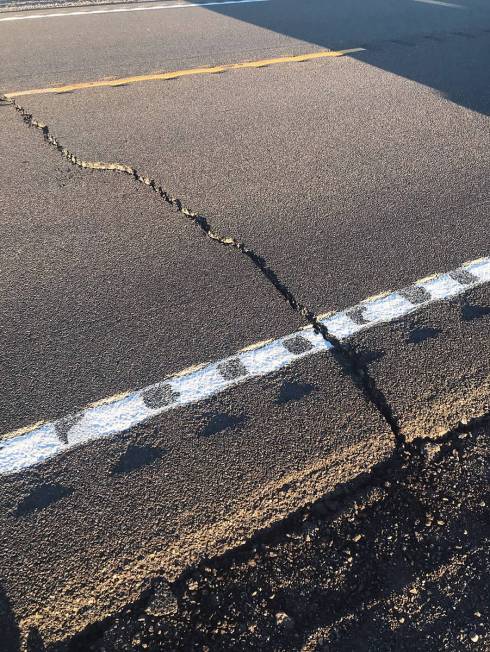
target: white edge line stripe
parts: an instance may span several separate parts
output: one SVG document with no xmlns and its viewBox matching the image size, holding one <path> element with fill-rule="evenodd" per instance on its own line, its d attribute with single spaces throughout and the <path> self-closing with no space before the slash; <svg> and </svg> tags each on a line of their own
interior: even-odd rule
<svg viewBox="0 0 490 652">
<path fill-rule="evenodd" d="M 123 13 L 162 10 L 168 9 L 191 8 L 222 5 L 237 4 L 243 4 L 265 2 L 270 0 L 230 0 L 214 1 L 199 3 L 183 3 L 168 5 L 162 5 L 138 7 L 132 7 L 113 9 L 102 9 L 81 11 L 65 12 L 60 12 L 45 14 L 34 14 L 19 16 L 12 16 L 0 18 L 0 22 L 11 22 L 16 21 L 63 17 L 102 14 Z"/>
<path fill-rule="evenodd" d="M 439 0 L 413 0 L 416 2 L 428 4 L 445 7 L 449 8 L 462 9 L 466 9 L 466 7 L 462 5 L 446 2 Z"/>
<path fill-rule="evenodd" d="M 13 473 L 22 470 L 87 441 L 111 436 L 129 429 L 148 419 L 171 409 L 204 400 L 233 386 L 259 376 L 263 376 L 285 367 L 298 359 L 329 350 L 333 347 L 309 325 L 291 334 L 239 352 L 227 358 L 201 366 L 186 373 L 177 373 L 154 385 L 118 396 L 113 400 L 89 406 L 81 412 L 68 418 L 66 441 L 62 441 L 58 433 L 59 424 L 66 420 L 43 424 L 26 433 L 0 440 L 0 475 Z M 437 301 L 451 298 L 490 281 L 490 256 L 466 263 L 456 270 L 420 280 L 407 288 L 363 301 L 352 308 L 329 315 L 321 320 L 332 335 L 341 340 L 347 339 L 356 333 L 380 323 L 392 321 Z M 406 295 L 410 290 L 422 293 L 422 299 L 416 303 L 409 300 Z M 467 276 L 464 283 L 456 280 L 458 272 L 465 272 Z M 147 395 L 157 396 L 154 406 Z"/>
</svg>

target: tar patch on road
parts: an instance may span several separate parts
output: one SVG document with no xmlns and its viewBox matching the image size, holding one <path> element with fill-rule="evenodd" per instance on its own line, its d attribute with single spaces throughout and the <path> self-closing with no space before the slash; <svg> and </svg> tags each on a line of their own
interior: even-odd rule
<svg viewBox="0 0 490 652">
<path fill-rule="evenodd" d="M 361 365 L 367 365 L 375 363 L 381 360 L 385 354 L 385 352 L 381 350 L 377 350 L 373 349 L 374 350 L 364 350 L 360 352 L 358 356 L 358 360 Z"/>
<path fill-rule="evenodd" d="M 20 635 L 18 626 L 8 598 L 0 584 L 0 628 L 2 648 L 3 652 L 18 652 L 20 648 Z"/>
<path fill-rule="evenodd" d="M 408 343 L 413 344 L 419 344 L 427 340 L 439 337 L 441 333 L 441 329 L 429 327 L 425 327 L 414 327 L 410 332 L 407 339 Z"/>
</svg>

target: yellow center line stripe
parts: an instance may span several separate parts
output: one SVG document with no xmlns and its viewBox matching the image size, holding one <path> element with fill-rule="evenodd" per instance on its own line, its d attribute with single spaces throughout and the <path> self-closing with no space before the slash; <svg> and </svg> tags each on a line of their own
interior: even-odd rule
<svg viewBox="0 0 490 652">
<path fill-rule="evenodd" d="M 8 92 L 4 96 L 9 99 L 22 96 L 55 93 L 61 93 L 93 88 L 112 87 L 148 81 L 158 81 L 174 79 L 192 75 L 215 74 L 237 69 L 254 68 L 279 64 L 308 61 L 330 57 L 338 57 L 349 54 L 364 51 L 364 48 L 353 48 L 344 50 L 330 51 L 320 51 L 297 55 L 272 58 L 206 67 L 194 68 L 162 73 L 156 73 L 126 77 L 109 80 L 103 80 L 77 83 L 60 86 Z"/>
</svg>

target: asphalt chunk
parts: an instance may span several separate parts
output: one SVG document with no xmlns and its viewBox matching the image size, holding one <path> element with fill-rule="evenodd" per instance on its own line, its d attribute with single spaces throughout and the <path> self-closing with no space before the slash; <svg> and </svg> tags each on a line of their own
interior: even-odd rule
<svg viewBox="0 0 490 652">
<path fill-rule="evenodd" d="M 297 355 L 308 351 L 312 348 L 312 344 L 305 338 L 299 335 L 289 339 L 284 340 L 283 345 L 288 351 Z"/>
<path fill-rule="evenodd" d="M 142 397 L 144 402 L 147 407 L 156 409 L 170 405 L 179 397 L 179 393 L 177 391 L 173 390 L 171 386 L 167 384 L 149 388 L 143 392 Z"/>
<path fill-rule="evenodd" d="M 225 380 L 233 380 L 241 377 L 247 375 L 248 372 L 245 366 L 238 358 L 234 358 L 223 363 L 218 366 L 219 371 Z"/>
</svg>

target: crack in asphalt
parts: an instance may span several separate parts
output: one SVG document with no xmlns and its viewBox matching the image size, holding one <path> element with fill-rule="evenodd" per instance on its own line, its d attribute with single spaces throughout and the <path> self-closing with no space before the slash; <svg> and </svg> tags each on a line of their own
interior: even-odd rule
<svg viewBox="0 0 490 652">
<path fill-rule="evenodd" d="M 347 482 L 339 485 L 332 491 L 313 502 L 289 513 L 287 516 L 256 532 L 243 543 L 212 557 L 205 556 L 196 563 L 187 568 L 174 580 L 169 581 L 162 575 L 152 577 L 147 588 L 142 591 L 137 599 L 110 615 L 88 625 L 74 636 L 54 643 L 52 652 L 84 652 L 102 638 L 104 631 L 120 619 L 144 614 L 153 597 L 162 585 L 166 586 L 170 593 L 179 603 L 187 588 L 187 583 L 200 568 L 207 567 L 219 571 L 228 569 L 237 561 L 244 559 L 246 555 L 264 545 L 273 545 L 279 542 L 290 533 L 299 530 L 309 517 L 314 516 L 324 519 L 332 520 L 353 502 L 367 489 L 385 485 L 387 481 L 392 482 L 395 475 L 403 472 L 413 459 L 429 456 L 431 449 L 437 451 L 433 459 L 438 461 L 455 454 L 461 455 L 464 447 L 464 439 L 476 429 L 490 422 L 490 411 L 465 423 L 461 422 L 457 426 L 438 437 L 420 437 L 397 447 L 389 458 L 374 466 L 370 471 Z M 336 505 L 332 507 L 332 498 Z"/>
<path fill-rule="evenodd" d="M 264 258 L 243 243 L 231 236 L 224 236 L 214 231 L 206 217 L 185 207 L 180 199 L 171 195 L 154 179 L 139 173 L 137 169 L 129 165 L 115 162 L 88 161 L 76 155 L 61 144 L 56 137 L 51 134 L 48 125 L 34 119 L 33 115 L 12 99 L 1 96 L 0 102 L 12 106 L 21 117 L 28 127 L 33 127 L 41 131 L 45 142 L 57 150 L 68 161 L 79 168 L 102 171 L 115 171 L 127 174 L 153 191 L 165 202 L 194 223 L 210 239 L 222 245 L 236 249 L 249 259 L 282 296 L 293 310 L 303 317 L 332 347 L 332 353 L 342 370 L 361 392 L 367 402 L 372 405 L 385 421 L 393 434 L 396 447 L 402 446 L 405 440 L 400 430 L 398 418 L 382 391 L 378 388 L 374 379 L 369 373 L 367 367 L 351 345 L 334 336 L 309 308 L 299 301 L 268 264 Z"/>
<path fill-rule="evenodd" d="M 204 558 L 197 565 L 210 564 L 217 569 L 227 566 L 245 551 L 253 548 L 259 544 L 270 543 L 284 535 L 284 533 L 294 528 L 296 524 L 304 522 L 306 515 L 318 512 L 317 506 L 322 504 L 327 499 L 333 498 L 344 504 L 350 500 L 355 500 L 362 490 L 383 484 L 394 472 L 404 470 L 412 458 L 430 455 L 430 449 L 438 451 L 433 458 L 438 461 L 455 453 L 460 455 L 464 440 L 472 431 L 490 423 L 490 412 L 458 424 L 438 437 L 419 437 L 409 442 L 403 441 L 388 458 L 372 467 L 369 472 L 364 473 L 346 482 L 336 485 L 335 489 L 309 504 L 305 505 L 290 513 L 285 517 L 254 533 L 247 541 L 212 558 Z M 186 582 L 194 573 L 195 565 L 182 572 L 171 584 L 174 594 L 180 595 Z M 141 596 L 144 602 L 149 593 L 143 592 Z"/>
</svg>

